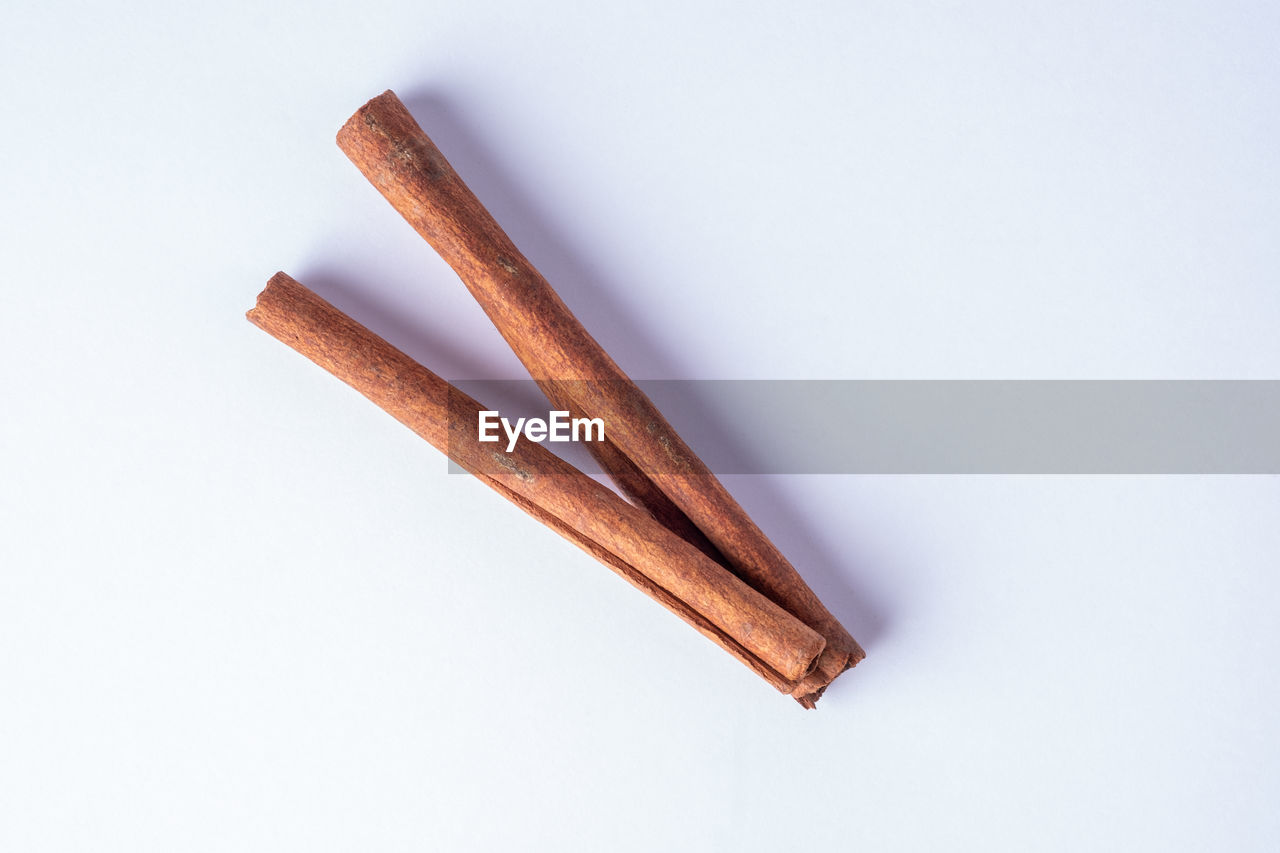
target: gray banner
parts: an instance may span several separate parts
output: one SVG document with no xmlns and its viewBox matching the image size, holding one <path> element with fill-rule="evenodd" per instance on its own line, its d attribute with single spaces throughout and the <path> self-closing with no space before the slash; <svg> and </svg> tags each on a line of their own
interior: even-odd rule
<svg viewBox="0 0 1280 853">
<path fill-rule="evenodd" d="M 1162 381 L 812 381 L 639 381 L 639 385 L 716 474 L 1280 474 L 1280 381 L 1188 380 Z M 506 418 L 547 417 L 549 405 L 532 381 L 463 381 L 454 384 Z M 597 469 L 583 449 L 568 442 L 545 445 L 589 472 Z"/>
</svg>

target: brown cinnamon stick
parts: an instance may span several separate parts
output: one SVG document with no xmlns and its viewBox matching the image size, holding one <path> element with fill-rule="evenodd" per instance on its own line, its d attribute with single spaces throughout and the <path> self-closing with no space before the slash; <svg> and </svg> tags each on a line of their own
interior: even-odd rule
<svg viewBox="0 0 1280 853">
<path fill-rule="evenodd" d="M 636 507 L 536 443 L 521 440 L 511 452 L 478 441 L 477 415 L 484 407 L 286 275 L 277 272 L 246 316 L 250 321 L 346 382 L 495 490 L 602 561 L 727 650 L 783 692 L 793 692 L 811 672 L 826 644 L 823 637 Z"/>
<path fill-rule="evenodd" d="M 596 456 L 625 492 L 669 527 L 713 556 L 718 556 L 747 583 L 821 634 L 828 644 L 814 673 L 794 691 L 797 699 L 809 707 L 834 676 L 863 659 L 864 651 L 819 600 L 802 578 L 652 404 L 591 336 L 530 262 L 524 257 L 390 90 L 364 105 L 338 132 L 338 145 L 395 208 L 453 268 L 555 406 L 605 420 L 610 443 Z"/>
</svg>

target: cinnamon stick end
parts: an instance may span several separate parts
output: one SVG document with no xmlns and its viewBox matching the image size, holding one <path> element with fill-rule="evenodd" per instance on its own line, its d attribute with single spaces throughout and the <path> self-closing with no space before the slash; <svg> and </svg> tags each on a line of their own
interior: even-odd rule
<svg viewBox="0 0 1280 853">
<path fill-rule="evenodd" d="M 264 303 L 270 300 L 273 292 L 283 288 L 298 287 L 302 286 L 297 281 L 283 271 L 277 271 L 268 281 L 266 285 L 256 298 L 254 307 L 248 310 L 245 316 L 251 323 L 260 328 L 264 328 L 263 321 Z"/>
<path fill-rule="evenodd" d="M 865 658 L 865 652 L 856 642 L 852 642 L 852 648 L 837 654 L 831 653 L 823 656 L 808 677 L 802 680 L 791 693 L 792 697 L 803 707 L 810 710 L 815 709 L 817 702 L 837 677 L 855 666 Z"/>
<path fill-rule="evenodd" d="M 354 140 L 359 138 L 363 132 L 358 128 L 367 121 L 367 116 L 371 113 L 376 115 L 391 112 L 409 114 L 406 108 L 392 89 L 387 89 L 382 93 L 369 100 L 362 106 L 345 122 L 336 135 L 337 144 L 345 152 L 350 153 L 350 148 Z"/>
</svg>

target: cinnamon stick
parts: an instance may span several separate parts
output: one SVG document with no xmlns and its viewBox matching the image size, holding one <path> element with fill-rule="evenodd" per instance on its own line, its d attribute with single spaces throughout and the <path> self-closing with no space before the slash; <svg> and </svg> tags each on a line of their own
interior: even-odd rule
<svg viewBox="0 0 1280 853">
<path fill-rule="evenodd" d="M 512 451 L 478 441 L 477 417 L 483 406 L 344 314 L 281 271 L 270 280 L 247 319 L 347 383 L 499 493 L 593 555 L 738 658 L 782 692 L 793 692 L 812 671 L 827 643 L 823 637 L 633 505 L 538 444 L 521 440 Z"/>
<path fill-rule="evenodd" d="M 473 194 L 393 92 L 387 91 L 362 107 L 338 132 L 338 145 L 366 177 L 453 268 L 555 406 L 605 420 L 610 443 L 596 457 L 624 491 L 674 531 L 724 563 L 752 587 L 820 633 L 828 643 L 814 672 L 793 694 L 809 708 L 830 680 L 865 657 L 862 649 L 650 401 L 593 338 Z"/>
</svg>

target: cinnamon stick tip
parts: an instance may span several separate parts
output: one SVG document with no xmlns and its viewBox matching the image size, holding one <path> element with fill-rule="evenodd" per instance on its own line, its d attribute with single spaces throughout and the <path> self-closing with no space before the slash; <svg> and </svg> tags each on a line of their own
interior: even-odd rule
<svg viewBox="0 0 1280 853">
<path fill-rule="evenodd" d="M 245 313 L 246 319 L 255 325 L 261 327 L 259 320 L 263 303 L 265 299 L 269 298 L 271 291 L 287 286 L 299 284 L 293 278 L 283 271 L 277 271 L 268 281 L 263 290 L 257 295 L 254 306 Z"/>
<path fill-rule="evenodd" d="M 866 654 L 862 647 L 855 642 L 854 647 L 850 654 L 848 666 L 847 668 L 851 669 L 866 658 Z"/>
<path fill-rule="evenodd" d="M 387 106 L 396 106 L 405 111 L 403 104 L 392 89 L 387 89 L 382 93 L 370 99 L 355 112 L 340 128 L 336 136 L 337 145 L 345 151 L 346 145 L 344 140 L 354 132 L 353 128 L 356 123 L 363 121 L 365 116 L 371 111 L 380 110 Z"/>
</svg>

